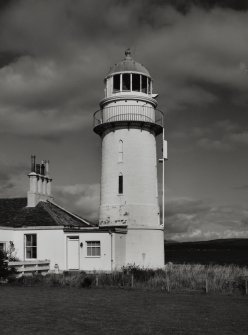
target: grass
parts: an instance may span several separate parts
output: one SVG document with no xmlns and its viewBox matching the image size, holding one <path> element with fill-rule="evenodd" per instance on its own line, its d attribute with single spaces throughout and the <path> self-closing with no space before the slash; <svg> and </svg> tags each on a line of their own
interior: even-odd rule
<svg viewBox="0 0 248 335">
<path fill-rule="evenodd" d="M 26 277 L 19 278 L 12 283 L 14 285 L 28 286 L 65 287 L 118 287 L 145 289 L 153 289 L 167 292 L 189 290 L 196 290 L 200 292 L 213 292 L 226 294 L 235 293 L 243 294 L 248 293 L 245 281 L 248 281 L 248 268 L 235 266 L 234 265 L 226 266 L 215 265 L 211 266 L 185 264 L 181 265 L 173 264 L 169 263 L 162 269 L 157 270 L 140 268 L 135 266 L 124 267 L 122 272 L 104 273 L 95 273 L 87 274 L 84 272 L 65 272 L 62 274 L 50 274 L 44 277 L 40 276 Z"/>
<path fill-rule="evenodd" d="M 35 287 L 1 286 L 0 291 L 1 300 L 0 309 L 0 335 L 15 334 L 21 335 L 80 334 L 88 335 L 115 334 L 121 335 L 150 334 L 155 335 L 164 334 L 168 335 L 173 334 L 202 334 L 206 335 L 211 334 L 248 334 L 248 321 L 247 317 L 248 307 L 248 296 L 211 295 L 182 293 L 178 294 L 151 290 L 111 289 L 102 288 L 94 289 Z"/>
</svg>

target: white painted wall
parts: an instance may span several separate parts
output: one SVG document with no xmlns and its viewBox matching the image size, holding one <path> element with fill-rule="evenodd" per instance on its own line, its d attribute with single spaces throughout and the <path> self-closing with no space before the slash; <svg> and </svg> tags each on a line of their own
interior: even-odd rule
<svg viewBox="0 0 248 335">
<path fill-rule="evenodd" d="M 159 213 L 157 183 L 156 143 L 154 135 L 145 130 L 135 129 L 119 129 L 106 134 L 102 141 L 101 201 L 100 208 L 100 225 L 122 225 L 150 227 L 159 227 Z M 123 175 L 123 195 L 118 195 L 118 177 L 120 173 Z M 119 140 L 123 140 L 123 162 L 118 161 Z"/>
<path fill-rule="evenodd" d="M 37 260 L 50 260 L 50 269 L 53 270 L 56 263 L 58 265 L 60 270 L 68 270 L 67 257 L 67 236 L 79 236 L 79 244 L 83 244 L 82 248 L 79 246 L 79 254 L 80 270 L 92 271 L 96 270 L 97 271 L 101 270 L 104 271 L 111 271 L 111 235 L 107 232 L 80 232 L 68 233 L 64 232 L 62 227 L 50 229 L 43 229 L 40 227 L 37 229 L 24 229 L 24 228 L 8 230 L 4 229 L 0 230 L 0 242 L 5 242 L 13 241 L 15 246 L 16 256 L 21 260 L 30 260 L 25 258 L 25 234 L 37 234 Z M 87 256 L 87 241 L 100 241 L 101 245 L 101 256 L 91 257 Z"/>
<path fill-rule="evenodd" d="M 9 246 L 9 242 L 12 241 L 13 241 L 14 236 L 13 231 L 14 230 L 4 227 L 0 227 L 0 243 L 5 243 L 6 248 L 7 250 Z"/>
<path fill-rule="evenodd" d="M 138 265 L 142 267 L 153 268 L 160 268 L 164 266 L 164 234 L 163 230 L 130 229 L 129 228 L 126 238 L 126 264 L 134 264 Z"/>
<path fill-rule="evenodd" d="M 126 261 L 126 234 L 113 234 L 113 246 L 114 250 L 113 265 L 113 270 L 121 270 L 121 268 L 125 265 Z"/>
</svg>

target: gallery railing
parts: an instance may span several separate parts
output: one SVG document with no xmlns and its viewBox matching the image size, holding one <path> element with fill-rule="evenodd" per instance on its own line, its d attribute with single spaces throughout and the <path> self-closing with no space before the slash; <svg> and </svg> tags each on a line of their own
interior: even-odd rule
<svg viewBox="0 0 248 335">
<path fill-rule="evenodd" d="M 109 106 L 95 112 L 94 115 L 94 122 L 93 126 L 95 127 L 104 123 L 108 123 L 120 121 L 140 121 L 145 122 L 154 123 L 163 127 L 163 112 L 157 109 L 148 106 L 134 105 L 118 105 L 114 106 Z"/>
</svg>

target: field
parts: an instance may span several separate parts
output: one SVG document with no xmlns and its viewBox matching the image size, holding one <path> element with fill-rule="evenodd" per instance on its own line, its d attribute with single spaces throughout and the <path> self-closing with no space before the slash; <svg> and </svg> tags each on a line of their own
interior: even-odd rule
<svg viewBox="0 0 248 335">
<path fill-rule="evenodd" d="M 165 243 L 165 262 L 171 262 L 177 264 L 187 263 L 188 264 L 205 264 L 203 265 L 214 264 L 225 265 L 234 264 L 240 266 L 248 266 L 248 239 L 222 239 L 220 240 L 205 241 L 195 242 L 173 243 L 169 241 Z"/>
<path fill-rule="evenodd" d="M 122 289 L 90 289 L 35 287 L 22 287 L 0 286 L 0 293 L 1 300 L 0 309 L 0 334 L 5 335 L 62 334 L 85 334 L 109 334 L 129 334 L 148 334 L 152 335 L 161 334 L 202 334 L 222 334 L 248 334 L 248 297 L 240 295 L 210 295 L 190 293 L 180 293 L 168 294 L 164 292 L 154 290 Z"/>
</svg>

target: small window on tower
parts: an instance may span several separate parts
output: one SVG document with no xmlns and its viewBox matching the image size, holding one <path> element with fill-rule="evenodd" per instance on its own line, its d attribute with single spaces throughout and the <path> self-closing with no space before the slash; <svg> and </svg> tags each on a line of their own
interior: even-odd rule
<svg viewBox="0 0 248 335">
<path fill-rule="evenodd" d="M 140 75 L 138 74 L 132 74 L 132 89 L 133 91 L 137 91 L 140 92 Z"/>
<path fill-rule="evenodd" d="M 119 75 L 114 75 L 113 78 L 113 92 L 119 92 L 120 90 L 120 75 L 118 74 Z"/>
<path fill-rule="evenodd" d="M 122 75 L 123 82 L 122 86 L 122 90 L 125 91 L 130 91 L 130 74 L 125 73 L 125 74 Z"/>
<path fill-rule="evenodd" d="M 147 77 L 142 75 L 142 91 L 143 93 L 147 93 Z"/>
<path fill-rule="evenodd" d="M 123 194 L 123 175 L 121 174 L 119 176 L 118 193 L 120 194 Z"/>
</svg>

